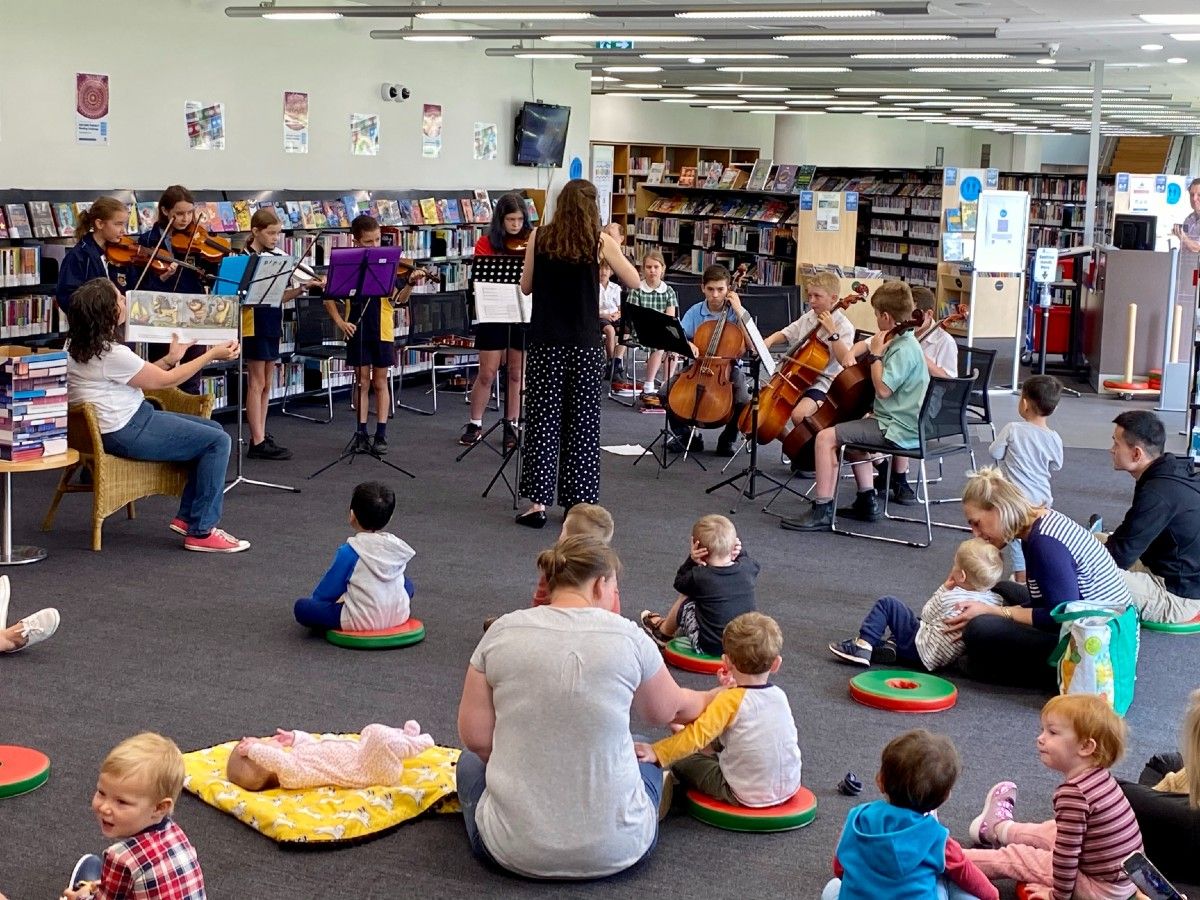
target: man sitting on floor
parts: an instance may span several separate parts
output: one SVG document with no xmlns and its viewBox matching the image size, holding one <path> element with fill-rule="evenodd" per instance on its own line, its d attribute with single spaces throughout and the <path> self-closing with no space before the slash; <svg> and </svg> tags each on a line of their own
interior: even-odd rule
<svg viewBox="0 0 1200 900">
<path fill-rule="evenodd" d="M 1164 452 L 1165 427 L 1155 413 L 1140 410 L 1124 412 L 1116 417 L 1111 452 L 1114 470 L 1128 472 L 1136 481 L 1132 505 L 1119 526 L 1107 538 L 1106 547 L 1119 567 L 1143 621 L 1176 623 L 1189 621 L 1200 614 L 1200 477 L 1190 471 L 1189 461 Z"/>
</svg>

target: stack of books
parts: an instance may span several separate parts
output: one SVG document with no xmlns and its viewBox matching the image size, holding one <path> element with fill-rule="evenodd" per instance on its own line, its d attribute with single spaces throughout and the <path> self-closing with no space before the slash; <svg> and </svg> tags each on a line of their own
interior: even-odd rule
<svg viewBox="0 0 1200 900">
<path fill-rule="evenodd" d="M 22 347 L 4 346 L 0 348 L 0 460 L 23 461 L 65 453 L 67 449 L 67 355 L 65 351 L 49 351 L 33 353 Z"/>
</svg>

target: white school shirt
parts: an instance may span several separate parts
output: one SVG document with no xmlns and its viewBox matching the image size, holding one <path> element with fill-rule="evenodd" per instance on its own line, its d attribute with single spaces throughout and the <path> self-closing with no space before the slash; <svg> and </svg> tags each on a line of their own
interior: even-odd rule
<svg viewBox="0 0 1200 900">
<path fill-rule="evenodd" d="M 958 353 L 958 345 L 954 338 L 942 328 L 936 327 L 920 341 L 922 351 L 935 365 L 947 372 L 950 377 L 958 377 L 957 367 Z"/>
<path fill-rule="evenodd" d="M 619 285 L 610 280 L 608 284 L 600 286 L 599 297 L 599 311 L 602 316 L 608 313 L 619 313 L 620 309 L 621 293 L 621 289 Z"/>
<path fill-rule="evenodd" d="M 78 363 L 68 355 L 67 365 L 68 397 L 71 403 L 91 403 L 96 411 L 99 429 L 102 434 L 118 431 L 129 422 L 145 400 L 141 389 L 132 387 L 127 383 L 147 364 L 129 348 L 120 344 L 114 344 L 109 349 L 85 363 Z"/>
<path fill-rule="evenodd" d="M 816 313 L 810 309 L 798 319 L 781 330 L 789 350 L 814 328 L 818 327 L 818 336 L 828 343 L 831 336 L 830 332 L 820 325 Z M 812 384 L 811 389 L 827 392 L 833 379 L 843 370 L 831 348 L 830 359 L 822 373 Z M 831 312 L 836 333 L 848 342 L 853 342 L 854 327 L 842 310 L 838 309 Z"/>
</svg>

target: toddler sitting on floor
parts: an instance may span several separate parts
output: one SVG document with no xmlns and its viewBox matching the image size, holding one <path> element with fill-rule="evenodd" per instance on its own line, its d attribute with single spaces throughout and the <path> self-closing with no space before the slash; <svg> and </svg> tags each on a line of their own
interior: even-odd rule
<svg viewBox="0 0 1200 900">
<path fill-rule="evenodd" d="M 409 719 L 401 730 L 376 723 L 364 726 L 359 740 L 348 738 L 328 738 L 319 740 L 307 732 L 278 730 L 273 738 L 244 737 L 230 754 L 227 766 L 227 780 L 249 791 L 260 791 L 280 787 L 287 789 L 305 789 L 325 786 L 351 788 L 398 784 L 402 778 L 404 760 L 418 755 L 434 746 L 432 736 L 421 733 L 418 722 Z"/>
</svg>

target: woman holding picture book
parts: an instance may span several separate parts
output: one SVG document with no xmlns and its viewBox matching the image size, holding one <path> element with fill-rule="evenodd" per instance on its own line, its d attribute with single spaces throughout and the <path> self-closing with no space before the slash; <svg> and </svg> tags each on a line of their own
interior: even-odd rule
<svg viewBox="0 0 1200 900">
<path fill-rule="evenodd" d="M 176 387 L 212 362 L 236 358 L 240 351 L 239 343 L 231 341 L 209 347 L 198 357 L 181 365 L 180 360 L 191 344 L 173 340 L 166 355 L 155 363 L 146 362 L 122 343 L 127 315 L 125 298 L 107 278 L 100 277 L 84 283 L 71 297 L 68 310 L 67 361 L 68 396 L 71 403 L 91 403 L 95 411 L 105 451 L 128 459 L 188 463 L 190 474 L 170 529 L 183 536 L 185 550 L 215 553 L 235 553 L 249 549 L 249 541 L 236 539 L 217 527 L 222 513 L 224 483 L 232 441 L 220 424 L 208 419 L 161 411 L 147 402 L 142 391 Z"/>
</svg>

